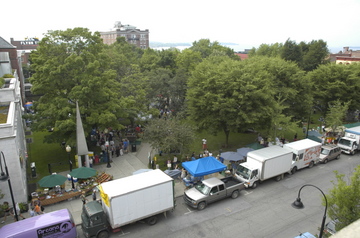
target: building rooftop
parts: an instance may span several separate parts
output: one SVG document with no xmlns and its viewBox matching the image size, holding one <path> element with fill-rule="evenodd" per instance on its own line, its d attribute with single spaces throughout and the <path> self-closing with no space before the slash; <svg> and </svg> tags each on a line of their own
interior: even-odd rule
<svg viewBox="0 0 360 238">
<path fill-rule="evenodd" d="M 12 49 L 17 48 L 11 44 L 7 41 L 5 40 L 0 36 L 0 48 L 3 49 Z"/>
</svg>

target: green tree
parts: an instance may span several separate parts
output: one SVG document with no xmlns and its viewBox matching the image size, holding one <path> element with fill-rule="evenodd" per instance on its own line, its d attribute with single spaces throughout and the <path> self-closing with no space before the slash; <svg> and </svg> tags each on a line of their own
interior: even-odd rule
<svg viewBox="0 0 360 238">
<path fill-rule="evenodd" d="M 147 71 L 155 70 L 155 69 L 159 68 L 159 63 L 161 59 L 161 58 L 156 51 L 150 48 L 149 48 L 145 50 L 144 53 L 139 61 L 140 68 L 142 72 Z"/>
<path fill-rule="evenodd" d="M 359 208 L 360 200 L 360 195 L 359 197 L 360 189 L 360 166 L 358 166 L 353 173 L 349 179 L 346 179 L 344 174 L 339 174 L 336 170 L 335 172 L 337 183 L 333 182 L 334 186 L 329 192 L 326 196 L 328 204 L 328 214 L 331 219 L 337 219 L 338 221 L 336 224 L 336 230 L 338 231 L 352 223 L 360 218 L 360 206 Z"/>
<path fill-rule="evenodd" d="M 197 51 L 194 51 L 190 49 L 184 49 L 181 53 L 177 55 L 176 60 L 175 58 L 177 68 L 182 69 L 183 69 L 187 72 L 190 72 L 195 69 L 195 68 L 202 60 L 201 53 Z"/>
<path fill-rule="evenodd" d="M 188 108 L 191 119 L 196 122 L 200 129 L 204 129 L 215 134 L 216 132 L 221 131 L 225 132 L 226 139 L 225 144 L 228 145 L 228 139 L 230 131 L 235 131 L 239 128 L 247 128 L 247 126 L 256 125 L 264 118 L 263 115 L 267 115 L 269 107 L 273 100 L 273 87 L 271 87 L 271 80 L 268 80 L 268 73 L 263 71 L 256 73 L 254 68 L 248 70 L 241 64 L 241 61 L 233 60 L 227 56 L 217 57 L 213 56 L 206 59 L 197 66 L 188 82 L 188 91 L 187 96 Z"/>
<path fill-rule="evenodd" d="M 206 58 L 210 56 L 214 51 L 217 51 L 222 52 L 229 57 L 235 60 L 239 60 L 239 57 L 233 53 L 235 52 L 230 48 L 220 45 L 220 43 L 216 41 L 211 43 L 209 39 L 201 39 L 198 41 L 193 42 L 193 44 L 189 49 L 194 51 L 196 52 L 200 52 L 202 58 Z"/>
<path fill-rule="evenodd" d="M 281 58 L 285 60 L 296 62 L 298 65 L 301 64 L 302 60 L 302 52 L 301 48 L 295 41 L 291 41 L 290 38 L 284 43 L 284 44 L 281 51 Z"/>
<path fill-rule="evenodd" d="M 274 44 L 267 45 L 269 44 L 262 44 L 256 49 L 257 48 L 252 48 L 249 53 L 250 58 L 251 57 L 256 56 L 261 56 L 276 57 L 280 57 L 281 52 L 283 45 L 282 43 L 274 43 Z"/>
<path fill-rule="evenodd" d="M 326 65 L 321 65 L 316 69 L 308 73 L 307 76 L 310 81 L 313 82 L 313 86 L 312 90 L 314 94 L 314 100 L 319 106 L 323 111 L 324 114 L 327 111 L 329 103 L 336 102 L 334 101 L 338 100 L 343 103 L 351 101 L 349 105 L 349 109 L 353 110 L 357 109 L 360 102 L 360 98 L 358 94 L 360 90 L 360 65 L 358 64 L 349 65 L 335 64 L 324 64 Z"/>
<path fill-rule="evenodd" d="M 325 120 L 328 127 L 331 127 L 333 132 L 335 132 L 337 127 L 343 125 L 344 118 L 346 115 L 346 113 L 350 104 L 350 102 L 344 103 L 342 103 L 338 100 L 334 101 L 336 102 L 330 103 L 329 104 L 329 105 Z"/>
<path fill-rule="evenodd" d="M 190 146 L 194 143 L 195 139 L 195 128 L 190 124 L 186 122 L 175 117 L 171 117 L 171 119 L 154 119 L 150 121 L 146 127 L 146 132 L 144 135 L 144 139 L 148 141 L 154 149 L 160 150 L 165 153 L 169 153 L 174 151 L 178 151 L 181 153 L 190 153 Z"/>
<path fill-rule="evenodd" d="M 302 48 L 301 46 L 303 55 L 302 58 L 303 58 L 300 67 L 306 71 L 311 71 L 315 69 L 320 65 L 327 63 L 329 62 L 325 60 L 326 58 L 329 54 L 329 50 L 325 41 L 321 40 L 314 40 L 307 44 L 305 43 L 301 44 L 303 45 Z"/>
<path fill-rule="evenodd" d="M 82 28 L 76 28 L 63 31 L 49 31 L 40 42 L 37 51 L 31 52 L 31 67 L 35 72 L 30 79 L 32 85 L 32 93 L 39 95 L 43 95 L 34 104 L 34 108 L 36 112 L 32 128 L 35 130 L 42 130 L 50 128 L 55 128 L 54 132 L 45 137 L 45 142 L 59 142 L 65 139 L 74 142 L 76 137 L 75 112 L 75 102 L 78 101 L 85 131 L 90 131 L 92 127 L 98 127 L 103 128 L 107 127 L 118 128 L 122 127 L 118 119 L 123 118 L 127 116 L 126 111 L 128 100 L 120 95 L 119 90 L 120 86 L 116 79 L 116 72 L 110 69 L 110 63 L 111 59 L 104 53 L 104 45 L 98 32 L 93 34 L 86 29 Z"/>
</svg>

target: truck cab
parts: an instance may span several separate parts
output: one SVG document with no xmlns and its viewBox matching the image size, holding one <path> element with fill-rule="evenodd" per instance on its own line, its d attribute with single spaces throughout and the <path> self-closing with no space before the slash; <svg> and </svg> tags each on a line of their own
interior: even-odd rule
<svg viewBox="0 0 360 238">
<path fill-rule="evenodd" d="M 257 181 L 259 180 L 259 169 L 250 167 L 245 163 L 239 165 L 235 174 L 238 180 L 244 182 L 246 187 L 254 187 L 254 189 L 257 185 Z M 255 183 L 255 187 L 254 185 Z"/>
<path fill-rule="evenodd" d="M 341 137 L 338 142 L 338 146 L 340 147 L 342 152 L 348 154 L 354 155 L 357 149 L 358 151 L 358 146 L 356 139 L 349 137 Z"/>
<path fill-rule="evenodd" d="M 92 201 L 87 203 L 83 206 L 81 217 L 82 217 L 82 222 L 81 227 L 86 238 L 91 237 L 104 238 L 109 236 L 109 230 L 110 226 L 108 222 L 107 217 L 100 203 L 96 201 Z"/>
</svg>

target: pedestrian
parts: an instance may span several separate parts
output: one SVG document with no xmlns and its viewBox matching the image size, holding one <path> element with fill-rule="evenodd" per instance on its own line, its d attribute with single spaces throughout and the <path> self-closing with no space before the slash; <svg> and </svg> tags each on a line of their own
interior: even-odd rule
<svg viewBox="0 0 360 238">
<path fill-rule="evenodd" d="M 93 201 L 96 201 L 97 197 L 96 199 L 96 191 L 94 188 L 92 195 Z"/>
<path fill-rule="evenodd" d="M 93 166 L 93 158 L 91 155 L 89 159 L 89 165 L 91 169 Z"/>
<path fill-rule="evenodd" d="M 0 223 L 4 223 L 6 220 L 6 218 L 9 214 L 10 216 L 10 207 L 8 202 L 6 201 L 4 201 L 3 204 L 4 216 L 4 220 Z"/>
<path fill-rule="evenodd" d="M 85 196 L 85 192 L 82 192 L 81 199 L 84 206 L 86 203 L 86 201 L 88 201 L 86 197 Z"/>
<path fill-rule="evenodd" d="M 207 141 L 205 137 L 203 140 L 202 138 L 202 148 L 203 150 L 207 149 Z"/>
<path fill-rule="evenodd" d="M 183 179 L 187 176 L 187 172 L 183 167 L 181 173 L 181 178 Z"/>
<path fill-rule="evenodd" d="M 35 202 L 35 206 L 34 209 L 35 215 L 41 215 L 42 213 L 41 208 L 38 202 Z"/>
<path fill-rule="evenodd" d="M 24 219 L 26 218 L 22 216 L 20 208 L 18 203 L 17 202 L 15 208 L 16 206 L 16 210 L 17 216 L 22 217 L 20 218 Z M 16 221 L 15 212 L 14 214 L 14 221 Z"/>
<path fill-rule="evenodd" d="M 171 159 L 167 160 L 167 167 L 170 171 L 172 167 L 172 165 L 171 160 L 169 160 Z"/>
<path fill-rule="evenodd" d="M 177 159 L 176 155 L 174 155 L 173 162 L 173 168 L 175 168 L 178 162 L 178 157 Z"/>
</svg>

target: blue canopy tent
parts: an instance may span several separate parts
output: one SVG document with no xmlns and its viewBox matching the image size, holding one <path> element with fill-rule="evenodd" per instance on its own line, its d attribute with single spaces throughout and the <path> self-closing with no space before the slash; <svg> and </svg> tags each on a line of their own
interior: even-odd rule
<svg viewBox="0 0 360 238">
<path fill-rule="evenodd" d="M 189 173 L 195 177 L 199 177 L 210 174 L 226 170 L 226 166 L 219 161 L 214 157 L 210 156 L 212 157 L 206 157 L 193 161 L 184 162 L 182 163 L 182 167 L 186 169 Z"/>
</svg>

